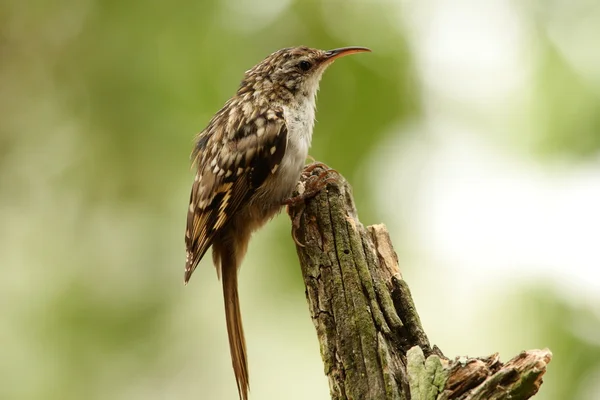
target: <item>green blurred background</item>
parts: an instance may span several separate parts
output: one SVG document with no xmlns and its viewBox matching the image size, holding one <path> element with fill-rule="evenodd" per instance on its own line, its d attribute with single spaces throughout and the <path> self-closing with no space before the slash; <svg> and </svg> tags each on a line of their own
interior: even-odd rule
<svg viewBox="0 0 600 400">
<path fill-rule="evenodd" d="M 427 333 L 447 355 L 486 355 L 499 351 L 504 361 L 524 349 L 549 347 L 555 355 L 537 399 L 600 399 L 600 4 L 597 0 L 513 1 L 508 0 L 412 1 L 188 1 L 4 0 L 0 6 L 0 338 L 0 399 L 236 399 L 237 395 L 229 358 L 220 287 L 209 258 L 202 262 L 189 286 L 183 288 L 184 226 L 192 175 L 188 168 L 193 136 L 235 91 L 244 71 L 278 48 L 303 44 L 324 49 L 358 44 L 372 48 L 374 53 L 345 58 L 329 69 L 321 84 L 312 156 L 341 171 L 351 182 L 363 223 L 387 223 Z M 329 399 L 328 387 L 308 310 L 287 216 L 281 215 L 255 236 L 241 272 L 241 298 L 249 351 L 252 399 Z"/>
</svg>

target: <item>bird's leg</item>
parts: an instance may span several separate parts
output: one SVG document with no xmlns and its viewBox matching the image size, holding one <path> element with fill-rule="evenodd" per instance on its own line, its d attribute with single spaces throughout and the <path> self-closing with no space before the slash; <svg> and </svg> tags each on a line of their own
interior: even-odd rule
<svg viewBox="0 0 600 400">
<path fill-rule="evenodd" d="M 320 162 L 313 162 L 304 169 L 302 173 L 303 180 L 299 181 L 299 186 L 298 195 L 289 198 L 284 200 L 282 204 L 287 205 L 289 214 L 289 208 L 300 205 L 304 206 L 304 201 L 315 196 L 328 185 L 326 184 L 335 182 L 340 176 L 339 172 Z M 300 226 L 300 220 L 304 210 L 298 210 L 292 222 L 292 237 L 295 243 L 301 248 L 306 246 L 298 240 L 296 233 Z M 313 171 L 317 168 L 323 169 L 317 174 L 312 175 Z M 337 176 L 329 176 L 330 172 Z"/>
<path fill-rule="evenodd" d="M 324 164 L 319 162 L 308 165 L 302 173 L 306 180 L 302 185 L 303 190 L 297 195 L 284 200 L 282 204 L 290 206 L 295 206 L 303 202 L 307 199 L 314 197 L 329 183 L 333 183 L 341 175 L 335 170 L 330 168 Z M 317 175 L 310 175 L 318 166 L 319 167 L 324 170 Z M 330 172 L 338 176 L 332 177 L 328 176 Z"/>
</svg>

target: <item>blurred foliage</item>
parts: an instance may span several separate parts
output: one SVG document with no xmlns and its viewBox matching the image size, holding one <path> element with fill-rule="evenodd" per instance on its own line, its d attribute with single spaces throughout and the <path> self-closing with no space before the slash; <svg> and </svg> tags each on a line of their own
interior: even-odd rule
<svg viewBox="0 0 600 400">
<path fill-rule="evenodd" d="M 600 329 L 600 319 L 598 315 L 588 308 L 574 305 L 564 300 L 550 287 L 540 286 L 535 287 L 523 288 L 511 299 L 510 304 L 515 312 L 516 319 L 520 318 L 528 324 L 535 323 L 535 335 L 527 340 L 527 345 L 550 348 L 554 354 L 553 359 L 544 378 L 544 384 L 541 391 L 545 398 L 558 399 L 597 399 L 597 393 L 590 392 L 589 379 L 600 371 L 600 343 L 598 333 Z"/>
<path fill-rule="evenodd" d="M 600 149 L 600 77 L 597 73 L 598 57 L 586 57 L 585 54 L 594 54 L 600 29 L 598 22 L 600 18 L 600 7 L 595 0 L 581 0 L 576 2 L 558 1 L 553 2 L 541 1 L 524 2 L 520 6 L 531 20 L 536 41 L 535 49 L 538 54 L 534 61 L 537 68 L 534 72 L 533 118 L 538 128 L 535 133 L 535 144 L 541 155 L 564 157 L 574 160 L 595 157 Z"/>
<path fill-rule="evenodd" d="M 600 149 L 600 98 L 597 91 L 580 74 L 576 73 L 555 48 L 549 42 L 547 47 L 543 48 L 538 77 L 535 112 L 535 118 L 539 123 L 539 132 L 537 136 L 537 144 L 542 154 L 569 156 L 568 158 L 595 157 Z"/>
</svg>

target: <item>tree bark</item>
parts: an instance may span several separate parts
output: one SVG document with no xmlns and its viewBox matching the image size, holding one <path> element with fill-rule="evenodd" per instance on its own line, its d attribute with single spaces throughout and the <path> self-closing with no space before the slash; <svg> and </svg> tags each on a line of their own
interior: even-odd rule
<svg viewBox="0 0 600 400">
<path fill-rule="evenodd" d="M 432 347 L 423 329 L 408 286 L 400 274 L 397 257 L 385 225 L 376 225 L 365 228 L 359 221 L 349 186 L 341 176 L 320 163 L 314 163 L 306 167 L 299 184 L 296 202 L 288 207 L 305 285 L 308 304 L 317 333 L 326 374 L 329 380 L 331 398 L 336 400 L 357 399 L 431 400 L 470 399 L 526 399 L 537 393 L 552 355 L 548 349 L 524 351 L 506 363 L 501 363 L 497 354 L 480 358 L 458 357 L 450 361 L 436 346 Z"/>
</svg>

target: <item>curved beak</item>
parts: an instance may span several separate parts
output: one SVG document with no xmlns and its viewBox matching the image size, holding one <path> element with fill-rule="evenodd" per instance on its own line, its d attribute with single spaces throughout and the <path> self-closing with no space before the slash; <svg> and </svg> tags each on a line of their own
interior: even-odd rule
<svg viewBox="0 0 600 400">
<path fill-rule="evenodd" d="M 362 47 L 345 47 L 343 48 L 333 49 L 325 52 L 324 57 L 324 62 L 331 62 L 336 59 L 345 56 L 358 53 L 365 52 L 371 52 L 370 48 Z"/>
</svg>

